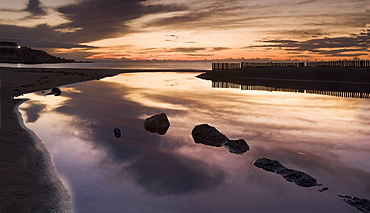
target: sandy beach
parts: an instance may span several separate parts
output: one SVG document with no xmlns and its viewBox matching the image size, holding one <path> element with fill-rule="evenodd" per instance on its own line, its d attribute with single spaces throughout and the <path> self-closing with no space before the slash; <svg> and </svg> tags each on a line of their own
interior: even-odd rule
<svg viewBox="0 0 370 213">
<path fill-rule="evenodd" d="M 63 85 L 97 79 L 118 74 L 126 71 L 120 70 L 89 70 L 67 69 L 30 69 L 0 68 L 1 86 L 1 127 L 0 160 L 0 212 L 4 213 L 11 212 L 71 212 L 70 203 L 70 195 L 58 177 L 52 163 L 50 155 L 48 151 L 34 133 L 26 128 L 18 111 L 18 107 L 24 100 L 21 95 L 27 93 L 43 90 L 50 91 L 51 88 Z"/>
</svg>

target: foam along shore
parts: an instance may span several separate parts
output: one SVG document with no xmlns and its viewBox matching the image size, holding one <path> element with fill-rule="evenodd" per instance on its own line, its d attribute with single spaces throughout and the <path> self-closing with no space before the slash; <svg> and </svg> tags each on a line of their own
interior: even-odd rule
<svg viewBox="0 0 370 213">
<path fill-rule="evenodd" d="M 13 98 L 22 94 L 43 90 L 49 90 L 53 87 L 74 83 L 97 79 L 115 75 L 126 71 L 122 70 L 72 69 L 54 69 L 0 68 L 1 90 L 1 106 L 0 163 L 0 212 L 71 212 L 70 201 L 70 195 L 58 177 L 52 163 L 50 155 L 44 145 L 33 132 L 26 128 L 18 111 L 18 106 L 25 101 L 25 99 Z"/>
</svg>

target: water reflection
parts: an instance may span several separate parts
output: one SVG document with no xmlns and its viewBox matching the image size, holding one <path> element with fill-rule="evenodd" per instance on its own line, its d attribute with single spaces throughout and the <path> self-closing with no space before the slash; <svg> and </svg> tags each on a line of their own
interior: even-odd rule
<svg viewBox="0 0 370 213">
<path fill-rule="evenodd" d="M 64 96 L 45 96 L 40 93 L 24 95 L 32 100 L 21 106 L 25 118 L 30 116 L 24 109 L 41 104 L 46 106 L 36 110 L 39 118 L 27 124 L 45 143 L 52 156 L 59 174 L 73 196 L 74 212 L 280 212 L 358 212 L 355 208 L 341 201 L 335 194 L 348 194 L 367 198 L 370 192 L 370 160 L 370 103 L 368 99 L 349 99 L 300 93 L 272 93 L 260 91 L 225 89 L 221 90 L 211 89 L 211 82 L 195 78 L 196 73 L 131 73 L 95 81 L 61 87 Z M 230 154 L 228 150 L 195 144 L 190 131 L 199 123 L 207 123 L 220 129 L 228 138 L 246 138 L 251 149 L 243 155 Z M 307 172 L 331 189 L 324 193 L 290 184 L 283 179 L 253 166 L 253 162 L 260 157 L 275 159 L 289 168 Z M 159 112 L 165 112 L 171 120 L 171 128 L 163 135 L 153 134 L 143 129 L 143 120 Z M 122 128 L 124 134 L 119 140 L 111 136 L 114 128 Z"/>
<path fill-rule="evenodd" d="M 217 82 L 213 81 L 212 84 L 212 88 L 234 88 L 244 90 L 256 90 L 274 92 L 278 91 L 281 92 L 305 93 L 312 94 L 316 94 L 332 96 L 340 97 L 353 98 L 360 98 L 369 99 L 370 97 L 370 93 L 364 92 L 356 92 L 334 91 L 327 91 L 308 89 L 304 89 L 284 88 L 280 88 L 267 86 L 255 85 L 244 85 L 226 82 Z"/>
</svg>

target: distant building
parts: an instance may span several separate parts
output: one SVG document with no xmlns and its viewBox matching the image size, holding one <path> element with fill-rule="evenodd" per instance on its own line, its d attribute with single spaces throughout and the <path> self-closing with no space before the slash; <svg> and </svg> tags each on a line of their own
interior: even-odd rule
<svg viewBox="0 0 370 213">
<path fill-rule="evenodd" d="M 0 48 L 15 48 L 13 49 L 17 48 L 21 48 L 17 43 L 13 42 L 0 41 Z"/>
</svg>

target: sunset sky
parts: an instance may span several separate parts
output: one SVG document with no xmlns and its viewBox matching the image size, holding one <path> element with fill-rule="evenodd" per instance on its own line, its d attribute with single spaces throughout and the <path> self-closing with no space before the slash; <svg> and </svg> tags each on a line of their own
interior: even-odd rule
<svg viewBox="0 0 370 213">
<path fill-rule="evenodd" d="M 67 58 L 84 59 L 118 58 L 141 59 L 209 60 L 231 58 L 270 58 L 274 60 L 296 59 L 301 60 L 329 60 L 361 58 L 369 60 L 370 8 L 370 0 L 202 0 L 55 0 L 0 0 L 0 41 L 15 41 L 20 45 L 44 50 L 53 55 Z"/>
</svg>

